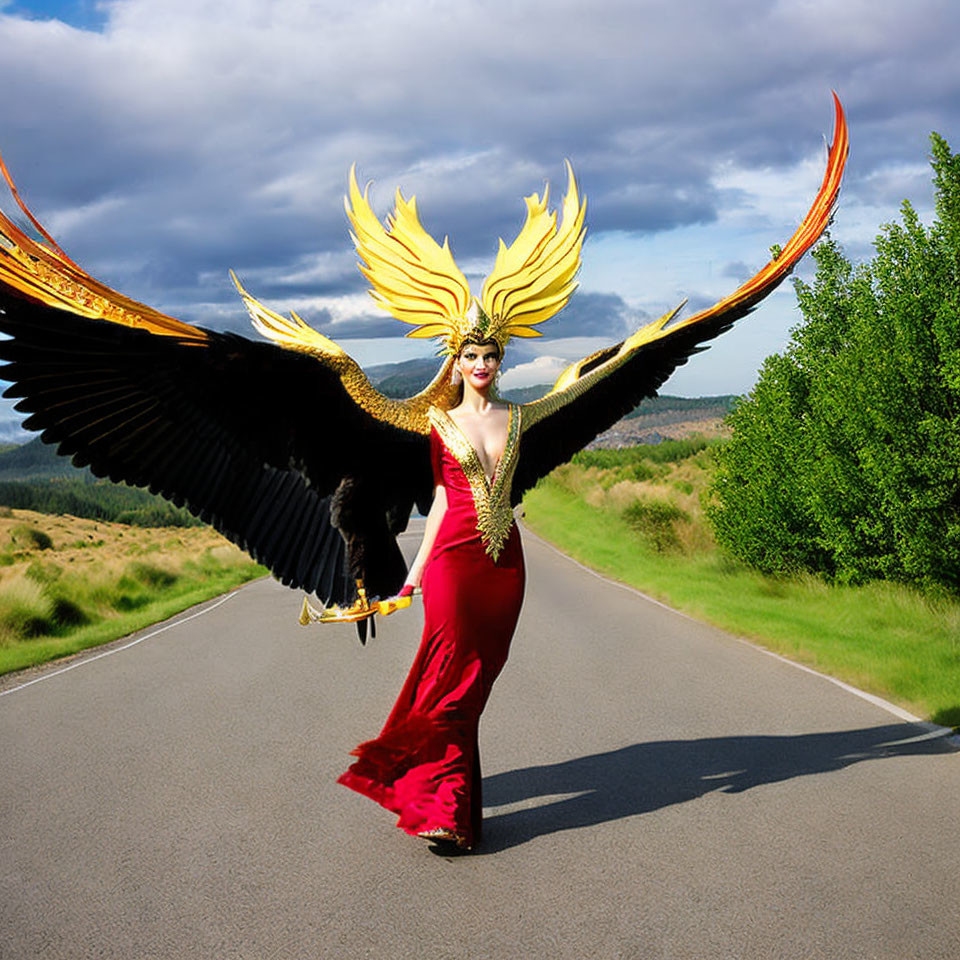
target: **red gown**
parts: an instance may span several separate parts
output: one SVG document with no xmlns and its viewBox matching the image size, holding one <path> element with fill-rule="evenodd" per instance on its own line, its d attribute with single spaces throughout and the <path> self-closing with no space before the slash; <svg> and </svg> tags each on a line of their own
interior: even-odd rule
<svg viewBox="0 0 960 960">
<path fill-rule="evenodd" d="M 425 623 L 421 643 L 403 688 L 380 735 L 351 751 L 358 759 L 337 781 L 399 815 L 397 826 L 411 835 L 444 830 L 457 837 L 461 846 L 470 847 L 480 840 L 482 806 L 477 726 L 493 684 L 505 662 L 522 603 L 525 575 L 520 536 L 509 510 L 509 487 L 519 434 L 519 408 L 511 407 L 509 439 L 492 485 L 488 483 L 470 442 L 444 413 L 435 418 L 431 446 L 435 482 L 446 487 L 447 507 L 422 576 Z M 486 527 L 486 538 L 478 527 L 478 510 L 489 519 L 491 503 L 499 507 L 499 529 Z"/>
</svg>

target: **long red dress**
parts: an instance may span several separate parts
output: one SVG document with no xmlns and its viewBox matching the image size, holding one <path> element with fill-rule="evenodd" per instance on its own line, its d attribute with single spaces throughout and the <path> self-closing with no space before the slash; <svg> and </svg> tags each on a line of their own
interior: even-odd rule
<svg viewBox="0 0 960 960">
<path fill-rule="evenodd" d="M 437 410 L 432 416 L 431 448 L 435 483 L 444 485 L 448 504 L 422 577 L 425 623 L 421 644 L 402 690 L 380 735 L 351 751 L 358 759 L 338 781 L 399 815 L 397 826 L 412 835 L 445 830 L 456 837 L 464 848 L 479 843 L 482 811 L 478 731 L 479 720 L 494 682 L 506 660 L 522 603 L 525 575 L 520 537 L 509 508 L 509 489 L 519 436 L 520 408 L 511 406 L 507 445 L 491 485 L 484 476 L 475 450 L 449 417 Z"/>
</svg>

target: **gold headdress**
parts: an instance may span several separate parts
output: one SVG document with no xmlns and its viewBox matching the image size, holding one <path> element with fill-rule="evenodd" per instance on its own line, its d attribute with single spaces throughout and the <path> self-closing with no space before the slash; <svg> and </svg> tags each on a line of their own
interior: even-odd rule
<svg viewBox="0 0 960 960">
<path fill-rule="evenodd" d="M 533 327 L 560 311 L 575 289 L 584 234 L 585 201 L 580 199 L 572 169 L 567 162 L 568 186 L 559 227 L 556 212 L 547 211 L 549 190 L 526 197 L 527 221 L 510 247 L 501 240 L 493 271 L 485 281 L 480 298 L 471 297 L 468 283 L 453 259 L 446 237 L 441 247 L 421 226 L 414 196 L 408 202 L 397 189 L 394 211 L 384 228 L 369 206 L 366 189 L 362 194 L 351 167 L 349 196 L 344 206 L 353 228 L 353 240 L 363 261 L 359 268 L 371 283 L 374 301 L 398 319 L 415 327 L 407 336 L 422 338 L 441 338 L 444 354 L 456 355 L 464 342 L 494 340 L 502 352 L 510 336 L 533 337 L 542 335 Z"/>
</svg>

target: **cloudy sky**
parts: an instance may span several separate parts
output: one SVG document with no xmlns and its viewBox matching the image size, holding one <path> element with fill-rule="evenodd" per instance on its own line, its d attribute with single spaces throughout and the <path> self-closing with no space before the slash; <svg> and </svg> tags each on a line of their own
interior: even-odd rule
<svg viewBox="0 0 960 960">
<path fill-rule="evenodd" d="M 438 239 L 446 235 L 477 293 L 502 235 L 510 241 L 522 223 L 523 197 L 551 182 L 558 197 L 569 157 L 588 200 L 588 232 L 579 292 L 539 339 L 512 348 L 505 385 L 547 381 L 563 362 L 616 339 L 685 298 L 697 309 L 726 294 L 767 260 L 769 246 L 789 237 L 818 187 L 832 126 L 831 88 L 847 107 L 853 148 L 833 232 L 853 258 L 867 257 L 879 225 L 895 218 L 904 197 L 930 217 L 929 132 L 936 129 L 960 150 L 960 6 L 952 0 L 601 0 L 323 2 L 315 0 L 0 0 L 0 149 L 30 206 L 76 261 L 120 290 L 187 320 L 219 328 L 249 328 L 226 272 L 233 267 L 251 292 L 278 310 L 295 309 L 367 364 L 430 354 L 423 342 L 400 339 L 405 327 L 374 309 L 357 269 L 342 205 L 349 167 L 354 161 L 379 213 L 387 214 L 396 185 L 417 197 L 423 223 Z M 797 318 L 792 288 L 786 284 L 764 306 L 669 380 L 664 391 L 689 396 L 748 391 L 764 356 L 783 347 Z"/>
</svg>

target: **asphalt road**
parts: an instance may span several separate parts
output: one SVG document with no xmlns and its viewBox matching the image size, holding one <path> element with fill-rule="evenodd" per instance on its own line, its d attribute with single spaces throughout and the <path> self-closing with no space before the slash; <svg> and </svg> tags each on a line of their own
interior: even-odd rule
<svg viewBox="0 0 960 960">
<path fill-rule="evenodd" d="M 830 683 L 593 576 L 527 535 L 528 592 L 511 657 L 490 701 L 482 727 L 487 844 L 470 857 L 446 858 L 394 828 L 389 813 L 334 783 L 355 743 L 378 733 L 419 640 L 420 611 L 391 616 L 364 650 L 348 628 L 298 626 L 299 595 L 263 580 L 175 620 L 173 626 L 62 672 L 62 664 L 6 682 L 0 690 L 0 958 L 517 958 L 874 958 L 960 958 L 959 756 L 952 744 Z"/>
</svg>

